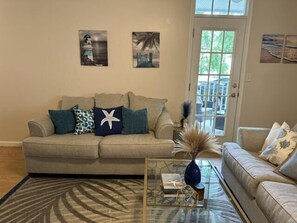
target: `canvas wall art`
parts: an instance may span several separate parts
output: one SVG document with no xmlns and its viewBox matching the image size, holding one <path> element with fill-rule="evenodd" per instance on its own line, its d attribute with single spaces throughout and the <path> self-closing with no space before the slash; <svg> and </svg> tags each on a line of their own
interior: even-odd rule
<svg viewBox="0 0 297 223">
<path fill-rule="evenodd" d="M 133 32 L 132 34 L 133 56 L 133 67 L 136 68 L 159 68 L 160 66 L 160 33 L 158 32 Z"/>
<path fill-rule="evenodd" d="M 80 55 L 81 65 L 86 66 L 108 66 L 108 56 L 107 31 L 102 31 L 84 30 L 80 30 L 79 33 L 80 51 Z"/>
<path fill-rule="evenodd" d="M 288 35 L 286 36 L 284 52 L 283 57 L 283 63 L 289 63 L 296 64 L 297 62 L 297 35 Z"/>
<path fill-rule="evenodd" d="M 264 34 L 262 40 L 261 52 L 260 61 L 262 63 L 280 63 L 282 58 L 284 41 L 284 35 L 270 35 Z"/>
</svg>

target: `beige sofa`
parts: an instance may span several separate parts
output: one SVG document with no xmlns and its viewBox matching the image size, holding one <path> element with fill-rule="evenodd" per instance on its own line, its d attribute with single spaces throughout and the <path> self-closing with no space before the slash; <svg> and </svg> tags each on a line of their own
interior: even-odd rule
<svg viewBox="0 0 297 223">
<path fill-rule="evenodd" d="M 286 177 L 275 172 L 276 167 L 273 165 L 259 158 L 258 155 L 267 136 L 270 129 L 262 128 L 248 128 L 240 127 L 238 133 L 238 138 L 237 143 L 225 143 L 223 146 L 222 173 L 226 182 L 253 223 L 259 223 L 272 222 L 279 223 L 283 222 L 290 223 L 297 222 L 297 187 L 296 182 Z"/>
<path fill-rule="evenodd" d="M 172 139 L 173 131 L 173 123 L 168 112 L 165 108 L 166 99 L 157 99 L 134 95 L 131 91 L 125 94 L 95 94 L 95 97 L 62 97 L 61 105 L 61 109 L 68 109 L 76 105 L 84 109 L 92 109 L 94 106 L 102 108 L 108 108 L 122 106 L 135 110 L 143 108 L 147 108 L 148 118 L 149 133 L 145 134 L 118 135 L 96 136 L 92 133 L 77 135 L 70 133 L 61 135 L 55 134 L 55 129 L 51 118 L 47 115 L 28 121 L 30 136 L 23 141 L 23 148 L 27 170 L 28 173 L 70 174 L 87 174 L 140 175 L 144 174 L 144 159 L 147 157 L 172 157 L 172 151 L 174 147 L 174 143 Z"/>
</svg>

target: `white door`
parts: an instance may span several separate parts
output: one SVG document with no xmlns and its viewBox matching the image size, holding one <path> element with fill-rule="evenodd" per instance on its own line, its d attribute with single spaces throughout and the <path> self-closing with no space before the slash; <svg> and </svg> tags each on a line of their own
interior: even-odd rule
<svg viewBox="0 0 297 223">
<path fill-rule="evenodd" d="M 234 134 L 234 128 L 239 91 L 239 83 L 241 71 L 244 38 L 245 34 L 245 18 L 207 18 L 200 17 L 195 18 L 193 44 L 191 72 L 191 81 L 190 94 L 195 110 L 194 120 L 200 124 L 200 128 L 215 134 L 221 143 L 227 141 L 232 141 Z"/>
</svg>

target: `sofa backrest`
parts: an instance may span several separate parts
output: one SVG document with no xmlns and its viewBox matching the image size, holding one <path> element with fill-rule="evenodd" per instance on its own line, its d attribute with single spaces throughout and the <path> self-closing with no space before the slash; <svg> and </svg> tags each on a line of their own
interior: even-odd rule
<svg viewBox="0 0 297 223">
<path fill-rule="evenodd" d="M 129 105 L 128 94 L 113 94 L 99 93 L 101 94 L 96 93 L 95 96 L 95 107 L 104 108 L 110 108 L 122 106 L 129 108 Z"/>
<path fill-rule="evenodd" d="M 76 105 L 78 105 L 80 109 L 81 108 L 85 110 L 88 110 L 93 108 L 95 104 L 95 101 L 93 97 L 79 97 L 63 96 L 62 99 L 61 105 L 61 109 L 67 109 L 71 108 Z"/>
<path fill-rule="evenodd" d="M 148 125 L 150 130 L 155 130 L 155 127 L 159 117 L 162 112 L 165 108 L 165 104 L 167 101 L 167 99 L 148 98 L 148 97 L 141 96 L 137 96 L 132 92 L 128 92 L 129 99 L 130 105 L 130 109 L 135 110 L 144 109 L 142 108 L 147 108 L 148 121 Z"/>
<path fill-rule="evenodd" d="M 96 93 L 94 97 L 78 97 L 62 96 L 61 109 L 68 109 L 76 105 L 83 109 L 88 110 L 94 107 L 105 108 L 110 108 L 122 106 L 129 108 L 135 111 L 140 109 L 147 108 L 148 124 L 149 130 L 155 130 L 156 124 L 160 115 L 165 108 L 165 104 L 168 100 L 166 99 L 151 98 L 142 96 L 135 95 L 132 91 L 125 94 L 118 94 Z"/>
</svg>

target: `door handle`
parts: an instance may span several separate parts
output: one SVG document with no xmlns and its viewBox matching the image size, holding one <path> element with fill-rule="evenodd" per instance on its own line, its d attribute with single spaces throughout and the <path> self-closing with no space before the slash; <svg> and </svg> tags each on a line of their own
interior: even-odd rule
<svg viewBox="0 0 297 223">
<path fill-rule="evenodd" d="M 236 93 L 232 93 L 228 96 L 234 98 L 235 98 L 237 94 Z"/>
<path fill-rule="evenodd" d="M 237 83 L 233 83 L 232 87 L 235 88 L 239 87 L 238 86 L 238 84 Z"/>
</svg>

